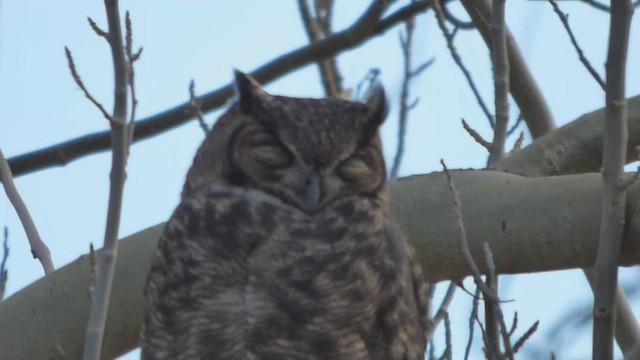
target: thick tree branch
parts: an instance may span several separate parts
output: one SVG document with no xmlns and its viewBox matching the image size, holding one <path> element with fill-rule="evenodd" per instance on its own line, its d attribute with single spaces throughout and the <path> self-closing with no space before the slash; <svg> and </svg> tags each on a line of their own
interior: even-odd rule
<svg viewBox="0 0 640 360">
<path fill-rule="evenodd" d="M 471 253 L 482 271 L 486 271 L 482 243 L 488 242 L 493 253 L 497 273 L 527 273 L 594 266 L 597 248 L 602 183 L 599 174 L 593 174 L 532 178 L 492 171 L 451 172 L 459 191 Z M 79 358 L 90 302 L 87 295 L 91 274 L 88 254 L 0 302 L 0 322 L 12 332 L 0 332 L 0 358 L 10 358 L 15 352 L 34 359 L 46 358 L 63 359 L 54 349 L 63 349 L 67 359 Z M 416 247 L 427 281 L 436 282 L 451 279 L 459 280 L 469 274 L 468 266 L 460 250 L 453 213 L 441 210 L 450 208 L 451 198 L 443 173 L 400 179 L 391 185 L 391 210 Z M 105 334 L 103 358 L 112 358 L 136 347 L 143 308 L 142 290 L 150 264 L 151 255 L 163 228 L 161 224 L 122 240 Z M 640 264 L 640 184 L 636 183 L 628 189 L 627 214 L 621 265 Z"/>
<path fill-rule="evenodd" d="M 605 109 L 602 108 L 584 115 L 564 126 L 537 139 L 527 146 L 505 158 L 493 167 L 497 170 L 531 176 L 545 176 L 565 174 L 573 174 L 599 171 L 602 164 L 602 132 L 605 115 Z M 640 96 L 627 99 L 628 130 L 629 136 L 626 154 L 626 164 L 637 160 L 637 155 L 635 147 L 640 145 Z"/>
<path fill-rule="evenodd" d="M 378 20 L 384 8 L 377 0 L 367 12 L 350 27 L 316 43 L 297 49 L 275 59 L 252 72 L 252 76 L 261 83 L 268 83 L 282 76 L 314 62 L 334 56 L 342 51 L 353 48 L 386 31 L 390 28 L 430 8 L 432 4 L 432 0 L 422 0 L 413 2 L 382 19 Z M 110 131 L 103 131 L 86 135 L 9 159 L 9 164 L 15 176 L 53 166 L 60 166 L 87 155 L 110 149 Z M 132 140 L 136 141 L 143 140 L 167 131 L 192 119 L 194 115 L 190 101 L 136 122 L 136 130 Z M 209 112 L 223 105 L 233 94 L 233 87 L 230 83 L 197 98 L 203 112 Z"/>
</svg>

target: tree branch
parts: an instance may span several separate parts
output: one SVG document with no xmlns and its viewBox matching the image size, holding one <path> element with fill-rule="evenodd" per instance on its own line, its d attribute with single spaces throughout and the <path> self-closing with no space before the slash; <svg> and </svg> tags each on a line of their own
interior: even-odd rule
<svg viewBox="0 0 640 360">
<path fill-rule="evenodd" d="M 328 58 L 340 52 L 357 46 L 372 38 L 385 32 L 390 28 L 419 13 L 426 11 L 433 3 L 429 0 L 422 0 L 413 2 L 382 19 L 378 20 L 384 8 L 378 1 L 359 19 L 349 28 L 319 42 L 302 47 L 277 58 L 250 73 L 258 81 L 265 84 L 318 60 Z M 110 147 L 110 130 L 86 135 L 9 159 L 9 163 L 15 176 L 53 166 L 60 166 L 87 155 L 106 150 Z M 189 101 L 160 113 L 135 122 L 136 130 L 132 140 L 138 141 L 152 137 L 185 123 L 194 117 Z M 203 112 L 209 112 L 223 105 L 233 94 L 233 87 L 230 83 L 197 98 Z"/>
<path fill-rule="evenodd" d="M 453 59 L 456 64 L 460 69 L 465 77 L 469 86 L 473 93 L 478 103 L 486 117 L 492 127 L 494 127 L 494 122 L 493 117 L 483 99 L 472 78 L 470 73 L 462 61 L 453 43 L 453 36 L 448 29 L 445 22 L 445 17 L 441 7 L 442 0 L 436 0 L 434 4 L 434 8 L 438 25 L 444 35 L 448 48 Z"/>
<path fill-rule="evenodd" d="M 413 41 L 415 26 L 414 19 L 410 18 L 405 23 L 405 35 L 400 31 L 399 37 L 403 58 L 403 77 L 400 95 L 400 104 L 398 122 L 398 132 L 396 153 L 393 160 L 390 172 L 390 179 L 397 179 L 404 152 L 408 115 L 412 106 L 409 102 L 410 87 L 410 83 L 413 77 L 412 53 Z"/>
<path fill-rule="evenodd" d="M 318 9 L 319 1 L 314 1 L 316 12 L 315 17 L 310 11 L 307 0 L 298 0 L 299 11 L 310 43 L 316 42 L 324 38 L 331 36 L 331 21 L 333 6 L 333 0 L 326 1 L 322 1 L 323 9 Z M 327 97 L 341 97 L 343 94 L 342 83 L 342 79 L 339 73 L 335 56 L 318 62 L 318 67 L 322 83 Z"/>
<path fill-rule="evenodd" d="M 131 50 L 130 20 L 127 13 L 127 39 L 125 48 L 120 20 L 120 14 L 117 0 L 104 0 L 108 24 L 108 37 L 111 50 L 114 69 L 114 106 L 111 118 L 112 167 L 110 177 L 110 184 L 107 216 L 103 250 L 100 257 L 100 261 L 86 333 L 83 360 L 97 360 L 101 358 L 102 347 L 108 307 L 110 299 L 118 250 L 118 237 L 121 214 L 129 143 L 128 129 L 133 132 L 133 128 L 128 126 L 128 87 L 134 83 L 130 78 L 130 69 L 134 61 Z M 134 97 L 132 107 L 132 113 L 136 105 Z"/>
<path fill-rule="evenodd" d="M 540 137 L 555 128 L 555 122 L 544 97 L 537 85 L 527 66 L 514 38 L 508 28 L 506 28 L 507 45 L 510 68 L 509 78 L 511 94 L 521 111 L 533 139 Z M 490 30 L 488 25 L 492 16 L 491 6 L 489 0 L 461 0 L 462 4 L 471 17 L 480 33 L 487 44 L 491 44 L 490 35 Z"/>
<path fill-rule="evenodd" d="M 509 105 L 508 101 L 509 87 L 509 61 L 507 53 L 505 13 L 505 4 L 506 0 L 493 0 L 493 12 L 491 27 L 492 43 L 491 50 L 494 78 L 495 110 L 495 118 L 494 137 L 491 146 L 489 160 L 490 166 L 496 163 L 504 157 L 507 132 L 507 128 L 509 117 Z"/>
<path fill-rule="evenodd" d="M 594 359 L 613 359 L 613 343 L 616 319 L 615 299 L 618 282 L 618 268 L 624 227 L 625 211 L 625 188 L 621 185 L 625 179 L 624 169 L 628 136 L 627 121 L 627 110 L 625 92 L 626 68 L 629 34 L 633 8 L 630 0 L 612 0 L 609 39 L 609 46 L 606 67 L 606 116 L 603 135 L 603 160 L 602 177 L 603 183 L 602 206 L 598 251 L 594 269 L 595 287 L 595 296 L 593 314 L 593 351 L 592 355 Z"/>
<path fill-rule="evenodd" d="M 605 109 L 602 108 L 584 115 L 562 127 L 535 140 L 529 145 L 505 158 L 493 167 L 497 170 L 531 176 L 544 176 L 573 174 L 599 171 L 602 164 L 603 125 L 605 117 Z M 640 145 L 640 96 L 636 96 L 627 100 L 629 135 L 625 162 L 629 163 L 637 160 L 635 147 Z"/>
<path fill-rule="evenodd" d="M 553 8 L 555 13 L 557 14 L 570 38 L 570 40 L 579 57 L 579 59 L 588 71 L 604 91 L 605 89 L 605 84 L 598 72 L 594 69 L 578 44 L 576 39 L 569 25 L 568 20 L 568 16 L 561 11 L 558 5 L 555 0 L 549 0 L 549 2 Z"/>
<path fill-rule="evenodd" d="M 0 179 L 3 185 L 8 198 L 15 210 L 22 224 L 31 248 L 31 252 L 34 258 L 39 260 L 46 275 L 53 271 L 55 267 L 51 258 L 51 254 L 49 249 L 41 239 L 34 222 L 27 207 L 14 184 L 13 175 L 7 161 L 4 156 L 0 149 Z"/>
</svg>

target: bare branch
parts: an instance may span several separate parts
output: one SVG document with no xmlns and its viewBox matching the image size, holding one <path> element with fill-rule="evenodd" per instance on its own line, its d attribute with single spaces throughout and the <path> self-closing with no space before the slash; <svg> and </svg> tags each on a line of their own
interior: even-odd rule
<svg viewBox="0 0 640 360">
<path fill-rule="evenodd" d="M 125 19 L 125 53 L 128 69 L 128 84 L 130 92 L 131 107 L 129 124 L 126 130 L 128 143 L 127 148 L 127 155 L 128 157 L 129 148 L 133 141 L 133 137 L 135 130 L 136 108 L 137 110 L 138 101 L 136 97 L 135 86 L 135 73 L 134 64 L 140 57 L 143 49 L 141 46 L 136 53 L 133 53 L 133 45 L 132 22 L 130 16 L 130 12 L 126 10 Z"/>
<path fill-rule="evenodd" d="M 462 123 L 463 127 L 467 132 L 476 142 L 482 146 L 488 151 L 490 151 L 491 147 L 491 143 L 483 139 L 482 136 L 469 126 L 464 119 L 462 119 Z"/>
<path fill-rule="evenodd" d="M 469 333 L 467 343 L 465 349 L 465 354 L 463 359 L 468 360 L 470 355 L 472 343 L 473 343 L 474 331 L 475 327 L 474 324 L 478 314 L 479 302 L 480 288 L 476 287 L 475 293 L 473 297 L 472 303 L 472 307 L 469 319 Z"/>
<path fill-rule="evenodd" d="M 195 82 L 192 78 L 189 88 L 190 98 L 190 103 L 193 111 L 196 115 L 199 124 L 205 135 L 206 136 L 209 132 L 209 128 L 207 124 L 204 119 L 204 116 L 201 110 L 195 94 Z"/>
<path fill-rule="evenodd" d="M 96 34 L 100 37 L 103 37 L 108 43 L 109 39 L 108 34 L 99 27 L 92 18 L 88 17 L 87 19 L 90 26 Z"/>
<path fill-rule="evenodd" d="M 390 179 L 396 179 L 398 174 L 404 152 L 407 123 L 410 109 L 409 99 L 410 83 L 412 79 L 412 54 L 413 38 L 415 26 L 413 17 L 405 22 L 405 37 L 400 31 L 399 36 L 403 57 L 403 78 L 400 96 L 400 105 L 398 121 L 398 126 L 397 147 L 395 156 L 391 167 L 390 174 Z"/>
<path fill-rule="evenodd" d="M 445 173 L 449 190 L 453 199 L 453 206 L 459 238 L 459 242 L 460 248 L 463 253 L 465 260 L 471 269 L 471 273 L 477 286 L 479 287 L 485 297 L 485 302 L 487 298 L 497 300 L 497 296 L 481 279 L 481 273 L 472 256 L 469 248 L 461 210 L 461 205 L 458 192 L 455 187 L 452 177 L 443 159 L 440 164 L 443 166 L 443 172 Z"/>
<path fill-rule="evenodd" d="M 411 72 L 411 76 L 414 77 L 415 77 L 419 76 L 422 72 L 428 68 L 434 63 L 435 59 L 436 58 L 432 58 L 427 61 L 419 66 Z"/>
<path fill-rule="evenodd" d="M 39 260 L 46 275 L 55 270 L 51 257 L 50 250 L 41 239 L 34 222 L 27 207 L 15 186 L 12 173 L 7 161 L 0 149 L 0 179 L 3 185 L 8 198 L 15 210 L 22 224 L 31 248 L 31 252 L 34 258 Z"/>
<path fill-rule="evenodd" d="M 521 131 L 521 132 L 517 139 L 516 140 L 510 153 L 514 153 L 520 150 L 521 150 L 525 137 L 524 132 Z"/>
<path fill-rule="evenodd" d="M 619 347 L 626 359 L 637 359 L 629 355 L 640 342 L 640 325 L 637 320 L 633 310 L 629 302 L 622 286 L 618 283 L 615 304 L 616 311 L 615 338 Z M 595 291 L 595 274 L 592 268 L 583 269 L 592 291 Z M 627 196 L 633 196 L 628 193 Z"/>
<path fill-rule="evenodd" d="M 610 12 L 610 7 L 595 0 L 580 0 L 583 2 L 599 10 L 607 12 Z"/>
<path fill-rule="evenodd" d="M 108 121 L 112 122 L 113 120 L 110 114 L 104 109 L 103 105 L 96 100 L 90 93 L 85 86 L 76 70 L 73 58 L 71 53 L 67 46 L 65 47 L 65 51 L 68 62 L 68 65 L 70 69 L 73 79 L 83 92 L 86 97 L 98 108 L 103 115 Z"/>
<path fill-rule="evenodd" d="M 555 128 L 555 122 L 549 108 L 543 95 L 529 70 L 513 36 L 507 27 L 505 28 L 507 41 L 508 53 L 510 68 L 510 90 L 513 97 L 519 108 L 523 112 L 523 117 L 533 138 L 536 139 Z M 487 44 L 491 44 L 490 35 L 489 21 L 492 17 L 491 2 L 488 0 L 461 0 L 461 2 L 471 17 L 480 33 Z"/>
<path fill-rule="evenodd" d="M 509 83 L 509 61 L 507 53 L 505 16 L 505 4 L 506 0 L 493 0 L 493 5 L 491 29 L 492 46 L 491 47 L 492 61 L 494 73 L 495 113 L 495 120 L 494 135 L 489 156 L 489 166 L 493 165 L 503 158 L 505 153 L 505 146 L 507 134 L 507 127 L 509 119 L 509 108 L 508 97 L 510 84 Z"/>
<path fill-rule="evenodd" d="M 486 265 L 488 270 L 485 279 L 485 284 L 491 289 L 491 293 L 496 294 L 496 298 L 488 297 L 483 293 L 485 313 L 485 322 L 486 352 L 489 359 L 499 359 L 501 354 L 500 343 L 500 334 L 504 329 L 504 322 L 499 301 L 497 297 L 498 291 L 498 279 L 496 275 L 495 265 L 493 261 L 493 257 L 487 242 L 482 242 Z M 507 337 L 504 341 L 505 347 L 510 345 Z"/>
<path fill-rule="evenodd" d="M 630 0 L 612 0 L 609 39 L 609 46 L 606 65 L 606 119 L 604 127 L 602 180 L 603 178 L 602 211 L 597 255 L 594 268 L 595 276 L 595 295 L 593 315 L 593 351 L 592 355 L 594 359 L 612 359 L 615 327 L 615 300 L 618 281 L 618 270 L 624 225 L 626 192 L 620 185 L 624 180 L 624 166 L 626 157 L 627 139 L 627 108 L 625 94 L 626 66 L 629 36 L 633 7 Z"/>
<path fill-rule="evenodd" d="M 516 130 L 522 122 L 523 119 L 522 112 L 520 112 L 515 122 L 508 131 L 507 134 L 508 135 L 512 135 Z"/>
<path fill-rule="evenodd" d="M 459 29 L 468 30 L 475 28 L 475 24 L 471 21 L 464 21 L 459 19 L 454 15 L 449 10 L 447 1 L 441 3 L 441 7 L 446 20 L 454 25 L 455 29 Z"/>
<path fill-rule="evenodd" d="M 131 121 L 131 126 L 127 125 L 128 99 L 128 88 L 134 85 L 131 71 L 133 60 L 130 16 L 126 15 L 126 48 L 123 39 L 118 0 L 104 0 L 108 24 L 108 34 L 114 68 L 114 103 L 113 114 L 110 118 L 111 122 L 112 163 L 107 218 L 103 249 L 100 259 L 100 264 L 88 321 L 83 356 L 83 360 L 99 360 L 101 355 L 107 311 L 110 299 L 117 256 L 119 227 L 122 207 L 124 184 L 126 177 L 126 165 L 129 152 L 130 136 L 127 131 L 133 130 L 133 117 Z M 134 101 L 132 105 L 132 114 L 135 107 L 135 97 L 132 93 Z"/>
<path fill-rule="evenodd" d="M 514 319 L 513 317 L 512 325 L 508 333 L 509 337 L 513 336 L 517 328 L 518 320 L 518 311 L 514 312 Z"/>
<path fill-rule="evenodd" d="M 525 333 L 522 337 L 517 340 L 513 347 L 513 352 L 514 354 L 518 352 L 529 338 L 536 332 L 539 324 L 539 320 L 538 319 Z"/>
<path fill-rule="evenodd" d="M 494 127 L 494 121 L 493 117 L 481 96 L 472 78 L 470 73 L 463 64 L 462 60 L 453 44 L 453 37 L 446 26 L 444 15 L 440 4 L 442 0 L 435 0 L 433 6 L 435 11 L 438 24 L 446 40 L 448 48 L 455 63 L 460 69 L 465 77 L 481 108 L 488 120 L 492 128 Z"/>
<path fill-rule="evenodd" d="M 443 353 L 439 359 L 442 360 L 448 360 L 452 359 L 452 343 L 451 328 L 449 316 L 447 312 L 444 313 L 445 329 L 445 349 Z"/>
<path fill-rule="evenodd" d="M 457 286 L 454 282 L 450 282 L 444 297 L 439 308 L 438 309 L 432 319 L 429 320 L 429 324 L 425 336 L 428 342 L 431 340 L 434 333 L 437 328 L 447 314 L 449 305 L 453 299 Z"/>
<path fill-rule="evenodd" d="M 357 46 L 411 17 L 423 12 L 431 7 L 431 0 L 420 0 L 411 3 L 378 21 L 381 10 L 376 7 L 381 5 L 377 1 L 350 27 L 316 43 L 305 46 L 276 58 L 250 73 L 260 83 L 265 84 L 318 60 L 333 56 L 340 52 Z M 111 146 L 111 131 L 103 131 L 86 135 L 41 149 L 11 158 L 10 164 L 15 176 L 53 166 L 65 165 L 71 161 L 90 154 L 106 150 Z M 136 130 L 133 136 L 134 141 L 146 139 L 164 132 L 185 123 L 193 118 L 189 102 L 182 104 L 136 122 Z M 206 113 L 223 105 L 233 94 L 233 88 L 230 83 L 199 97 L 202 111 Z"/>
<path fill-rule="evenodd" d="M 568 16 L 561 11 L 555 0 L 549 0 L 549 2 L 560 19 L 566 31 L 570 38 L 572 44 L 578 54 L 580 60 L 585 67 L 592 76 L 604 91 L 605 89 L 605 84 L 604 82 L 598 73 L 592 66 L 589 61 L 585 56 L 582 50 L 578 44 L 576 39 L 569 25 L 568 20 Z"/>
<path fill-rule="evenodd" d="M 310 11 L 307 0 L 298 0 L 298 5 L 304 27 L 309 39 L 310 43 L 314 43 L 320 40 L 331 36 L 331 17 L 333 5 L 333 1 L 322 1 L 320 5 L 318 0 L 314 1 L 316 12 L 315 17 Z M 341 83 L 342 79 L 337 68 L 337 63 L 334 57 L 318 60 L 318 66 L 323 86 L 328 97 L 340 97 L 344 94 Z M 323 9 L 318 9 L 319 5 Z"/>
</svg>

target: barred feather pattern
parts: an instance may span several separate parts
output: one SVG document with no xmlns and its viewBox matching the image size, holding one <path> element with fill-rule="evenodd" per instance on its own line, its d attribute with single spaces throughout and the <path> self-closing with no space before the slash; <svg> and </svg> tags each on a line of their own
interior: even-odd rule
<svg viewBox="0 0 640 360">
<path fill-rule="evenodd" d="M 337 202 L 320 214 L 310 216 L 269 196 L 257 192 L 215 186 L 184 200 L 169 221 L 157 248 L 145 293 L 148 301 L 143 333 L 142 359 L 354 359 L 415 360 L 424 358 L 426 319 L 426 301 L 419 267 L 413 264 L 411 246 L 403 239 L 378 201 L 369 199 L 347 199 Z"/>
</svg>

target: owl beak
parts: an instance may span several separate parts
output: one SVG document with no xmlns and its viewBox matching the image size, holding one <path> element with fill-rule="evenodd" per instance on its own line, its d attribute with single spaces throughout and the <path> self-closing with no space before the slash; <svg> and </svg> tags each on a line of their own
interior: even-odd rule
<svg viewBox="0 0 640 360">
<path fill-rule="evenodd" d="M 317 173 L 313 173 L 307 181 L 304 191 L 304 205 L 307 212 L 314 212 L 317 208 L 319 203 L 320 197 L 320 182 L 321 176 Z"/>
</svg>

